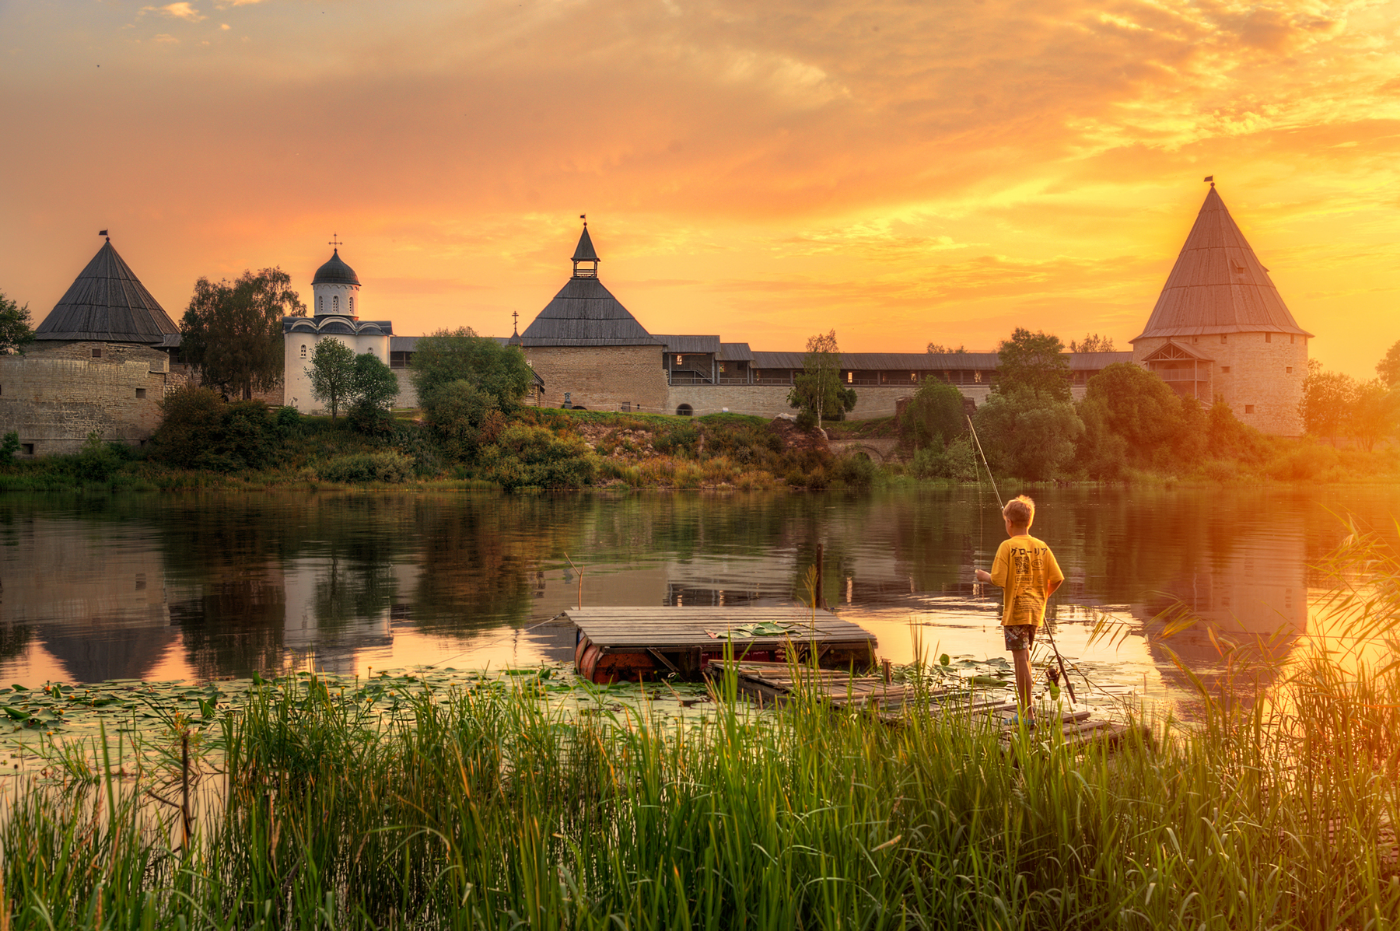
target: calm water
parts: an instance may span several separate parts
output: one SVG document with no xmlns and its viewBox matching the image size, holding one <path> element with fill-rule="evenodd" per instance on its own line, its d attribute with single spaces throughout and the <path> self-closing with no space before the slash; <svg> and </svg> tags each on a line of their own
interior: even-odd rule
<svg viewBox="0 0 1400 931">
<path fill-rule="evenodd" d="M 28 685 L 126 678 L 206 678 L 313 668 L 345 673 L 437 663 L 461 668 L 571 659 L 573 632 L 546 622 L 581 597 L 585 605 L 785 604 L 800 596 L 818 544 L 825 546 L 826 601 L 878 637 L 880 654 L 906 663 L 919 640 L 929 651 L 982 657 L 1004 653 L 996 624 L 999 603 L 972 584 L 971 565 L 986 566 L 1005 532 L 991 494 L 971 488 L 854 495 L 581 494 L 514 497 L 472 493 L 294 493 L 142 495 L 94 498 L 0 497 L 0 680 Z M 1365 515 L 1381 528 L 1400 510 L 1400 488 L 1346 488 L 1320 490 L 1070 489 L 1041 492 L 1035 531 L 1054 548 L 1069 580 L 1056 600 L 1060 648 L 1118 682 L 1166 692 L 1181 684 L 1173 663 L 1141 633 L 1150 618 L 1179 598 L 1222 630 L 1285 631 L 1284 650 L 1308 632 L 1310 598 L 1321 581 L 1313 566 L 1341 539 L 1340 513 Z M 1085 644 L 1093 612 L 1109 612 L 1136 631 L 1115 649 Z M 1178 655 L 1208 674 L 1216 655 L 1203 633 L 1186 633 L 1172 642 Z"/>
</svg>

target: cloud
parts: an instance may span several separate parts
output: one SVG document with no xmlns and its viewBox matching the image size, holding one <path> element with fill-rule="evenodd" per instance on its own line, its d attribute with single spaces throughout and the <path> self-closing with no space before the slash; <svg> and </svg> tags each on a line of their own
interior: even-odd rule
<svg viewBox="0 0 1400 931">
<path fill-rule="evenodd" d="M 141 9 L 140 13 L 153 12 L 166 16 L 183 20 L 192 23 L 197 23 L 207 18 L 193 8 L 191 3 L 181 0 L 181 2 L 176 2 L 161 6 L 148 6 Z"/>
<path fill-rule="evenodd" d="M 153 42 L 161 44 L 177 44 L 181 41 L 179 39 L 169 34 L 162 33 L 155 35 L 152 39 Z"/>
</svg>

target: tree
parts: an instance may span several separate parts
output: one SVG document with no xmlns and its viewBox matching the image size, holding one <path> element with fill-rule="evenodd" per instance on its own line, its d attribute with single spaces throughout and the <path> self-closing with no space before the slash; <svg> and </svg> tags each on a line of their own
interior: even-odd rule
<svg viewBox="0 0 1400 931">
<path fill-rule="evenodd" d="M 927 352 L 930 354 L 966 354 L 968 351 L 963 344 L 955 348 L 930 341 L 927 345 Z"/>
<path fill-rule="evenodd" d="M 493 339 L 478 336 L 469 328 L 464 327 L 453 331 L 441 330 L 418 341 L 412 360 L 410 373 L 420 404 L 426 412 L 433 404 L 435 392 L 458 381 L 466 381 L 491 397 L 498 408 L 506 413 L 515 409 L 532 387 L 534 375 L 519 347 L 503 345 Z"/>
<path fill-rule="evenodd" d="M 1059 337 L 1042 332 L 1032 333 L 1024 328 L 1016 328 L 1010 338 L 998 346 L 999 364 L 995 391 L 1027 390 L 1037 397 L 1067 403 L 1071 398 L 1069 362 L 1063 353 L 1064 347 Z"/>
<path fill-rule="evenodd" d="M 1054 478 L 1074 456 L 1077 443 L 1085 427 L 1070 402 L 1037 394 L 1025 386 L 995 391 L 974 415 L 974 424 L 986 455 L 997 471 L 1034 481 Z"/>
<path fill-rule="evenodd" d="M 355 377 L 355 353 L 351 348 L 339 340 L 331 338 L 318 341 L 312 356 L 312 365 L 306 369 L 315 398 L 327 404 L 330 408 L 333 420 L 337 417 L 339 407 L 351 400 Z"/>
<path fill-rule="evenodd" d="M 367 352 L 357 356 L 354 361 L 351 382 L 350 397 L 356 407 L 367 410 L 385 411 L 399 395 L 398 378 L 389 366 L 372 353 Z"/>
<path fill-rule="evenodd" d="M 34 336 L 27 304 L 22 307 L 15 301 L 8 298 L 0 291 L 0 353 L 23 352 L 26 345 L 33 340 Z"/>
<path fill-rule="evenodd" d="M 290 276 L 279 268 L 266 268 L 255 274 L 248 270 L 235 281 L 213 283 L 202 277 L 196 282 L 195 291 L 181 321 L 181 356 L 188 362 L 200 367 L 202 383 L 248 399 L 255 390 L 269 390 L 281 382 L 283 371 L 283 316 L 301 316 L 307 312 L 296 291 L 290 290 Z"/>
<path fill-rule="evenodd" d="M 1101 337 L 1097 334 L 1086 334 L 1083 340 L 1077 343 L 1072 341 L 1069 347 L 1070 351 L 1076 353 L 1085 352 L 1109 352 L 1114 351 L 1114 342 L 1112 337 Z"/>
<path fill-rule="evenodd" d="M 1117 363 L 1107 367 L 1088 381 L 1084 400 L 1078 406 L 1078 413 L 1086 428 L 1077 453 L 1077 460 L 1089 475 L 1098 478 L 1117 478 L 1124 467 L 1161 467 L 1194 463 L 1202 454 L 1205 441 L 1205 416 L 1195 399 L 1179 397 L 1159 376 L 1131 363 Z"/>
<path fill-rule="evenodd" d="M 834 328 L 827 334 L 818 334 L 808 338 L 802 374 L 796 376 L 788 399 L 791 406 L 815 418 L 815 425 L 820 428 L 824 418 L 838 419 L 845 412 L 854 408 L 856 401 L 855 390 L 846 388 L 840 383 L 840 353 Z"/>
<path fill-rule="evenodd" d="M 1393 435 L 1400 424 L 1400 386 L 1389 388 L 1378 378 L 1356 385 L 1346 426 L 1346 432 L 1368 451 L 1372 450 L 1376 443 Z"/>
<path fill-rule="evenodd" d="M 966 433 L 966 415 L 963 395 L 955 386 L 936 378 L 928 378 L 923 381 L 901 415 L 899 421 L 899 431 L 904 440 L 917 450 L 933 445 L 941 449 L 956 438 Z"/>
<path fill-rule="evenodd" d="M 1400 387 L 1400 339 L 1390 347 L 1383 359 L 1376 365 L 1376 371 L 1381 380 L 1387 387 L 1392 388 Z"/>
<path fill-rule="evenodd" d="M 1303 386 L 1303 398 L 1298 407 L 1307 433 L 1335 441 L 1337 437 L 1347 431 L 1350 414 L 1358 392 L 1358 386 L 1354 379 L 1342 373 L 1324 371 L 1319 360 L 1311 359 L 1308 364 L 1309 371 Z"/>
</svg>

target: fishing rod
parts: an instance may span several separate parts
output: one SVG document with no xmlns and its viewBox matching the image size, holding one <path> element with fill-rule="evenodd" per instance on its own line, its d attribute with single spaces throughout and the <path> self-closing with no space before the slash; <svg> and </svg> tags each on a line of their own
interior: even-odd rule
<svg viewBox="0 0 1400 931">
<path fill-rule="evenodd" d="M 1051 625 L 1046 624 L 1046 631 L 1058 664 L 1060 679 L 1064 682 L 1069 694 L 1072 707 L 1076 706 L 1076 697 L 1073 685 L 1066 671 L 1063 659 L 1055 642 Z M 974 426 L 969 415 L 966 419 L 997 499 L 1003 511 L 1005 507 L 1000 495 L 993 475 Z"/>
</svg>

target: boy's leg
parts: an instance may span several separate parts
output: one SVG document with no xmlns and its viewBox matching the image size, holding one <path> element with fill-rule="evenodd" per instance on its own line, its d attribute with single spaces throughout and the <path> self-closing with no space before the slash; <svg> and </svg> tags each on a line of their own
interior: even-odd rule
<svg viewBox="0 0 1400 931">
<path fill-rule="evenodd" d="M 1031 669 L 1029 648 L 1012 651 L 1013 661 L 1015 672 L 1017 694 L 1023 717 L 1029 720 L 1034 716 L 1032 701 L 1032 686 L 1033 682 Z"/>
</svg>

